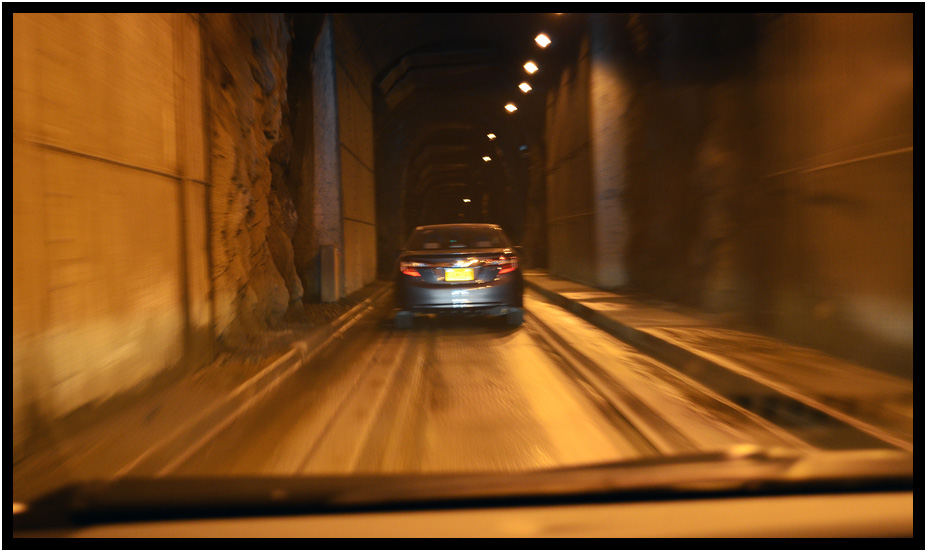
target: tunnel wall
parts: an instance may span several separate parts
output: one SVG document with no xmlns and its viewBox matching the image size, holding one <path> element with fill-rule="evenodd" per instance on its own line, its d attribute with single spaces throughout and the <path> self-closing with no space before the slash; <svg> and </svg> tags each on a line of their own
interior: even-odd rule
<svg viewBox="0 0 927 552">
<path fill-rule="evenodd" d="M 322 281 L 331 282 L 337 277 L 339 284 L 337 292 L 341 297 L 376 279 L 376 227 L 373 158 L 372 72 L 367 55 L 348 18 L 342 14 L 302 14 L 295 23 L 296 38 L 289 75 L 290 127 L 293 138 L 286 179 L 295 210 L 294 230 L 292 237 L 295 267 L 304 290 L 303 300 L 309 302 L 335 299 L 335 290 L 322 291 Z M 321 256 L 322 247 L 335 246 L 339 253 L 337 269 L 323 275 Z"/>
<path fill-rule="evenodd" d="M 623 159 L 624 167 L 615 167 L 623 220 L 629 232 L 624 261 L 632 287 L 647 294 L 727 316 L 780 337 L 891 371 L 910 374 L 913 358 L 913 23 L 910 14 L 627 14 L 613 21 L 619 91 L 626 101 L 614 106 L 587 96 L 602 94 L 589 85 L 589 60 L 583 47 L 561 73 L 561 84 L 548 99 L 548 221 L 550 272 L 605 288 L 610 285 L 590 276 L 601 247 L 589 222 L 594 206 L 595 159 L 589 155 L 590 122 L 598 110 L 627 109 L 619 119 L 627 142 L 615 145 L 614 159 Z"/>
<path fill-rule="evenodd" d="M 286 106 L 289 26 L 281 14 L 204 14 L 205 69 L 209 135 L 211 194 L 210 217 L 216 312 L 215 332 L 221 343 L 236 345 L 281 321 L 291 302 L 301 299 L 298 283 L 289 265 L 290 249 L 286 220 L 292 218 L 293 209 L 280 185 L 273 184 L 275 170 L 281 171 L 286 155 L 273 152 L 280 142 L 286 145 L 288 138 L 283 129 Z"/>
<path fill-rule="evenodd" d="M 209 261 L 206 226 L 208 195 L 203 124 L 200 34 L 198 20 L 188 15 L 83 14 L 67 15 L 14 14 L 13 109 L 13 450 L 18 455 L 27 436 L 42 428 L 47 420 L 129 388 L 188 357 L 201 358 L 207 355 L 211 320 Z"/>
<path fill-rule="evenodd" d="M 349 19 L 344 14 L 335 14 L 332 19 L 334 35 L 338 118 L 338 130 L 341 171 L 343 240 L 344 294 L 350 293 L 375 280 L 377 268 L 376 202 L 375 195 L 372 80 L 374 71 Z"/>
<path fill-rule="evenodd" d="M 765 275 L 761 309 L 772 314 L 766 322 L 779 333 L 796 340 L 823 345 L 872 363 L 888 363 L 899 370 L 911 370 L 914 341 L 913 312 L 914 93 L 913 14 L 785 14 L 765 26 L 758 54 L 756 98 L 758 113 L 759 173 L 756 185 L 765 193 L 764 200 L 776 208 L 776 220 L 765 219 L 775 246 L 761 263 L 750 263 L 757 274 Z"/>
<path fill-rule="evenodd" d="M 192 369 L 214 357 L 217 342 L 238 345 L 279 322 L 302 293 L 293 265 L 290 238 L 294 208 L 282 182 L 291 144 L 285 125 L 289 25 L 281 14 L 100 14 L 14 15 L 14 307 L 14 454 L 22 454 L 27 438 L 50 428 L 54 419 L 145 383 L 169 369 Z"/>
<path fill-rule="evenodd" d="M 753 100 L 756 40 L 755 21 L 753 15 L 717 16 L 702 14 L 633 14 L 627 18 L 629 62 L 633 67 L 634 82 L 628 120 L 627 168 L 629 180 L 623 206 L 632 221 L 627 259 L 632 283 L 636 288 L 674 301 L 716 312 L 744 312 L 756 309 L 756 287 L 746 254 L 766 247 L 742 236 L 754 216 L 765 207 L 753 197 L 758 139 L 755 104 Z"/>
<path fill-rule="evenodd" d="M 596 286 L 595 243 L 595 208 L 591 168 L 591 150 L 589 128 L 589 101 L 590 67 L 588 41 L 583 41 L 578 50 L 575 64 L 567 67 L 562 73 L 559 84 L 547 97 L 546 155 L 548 263 L 550 273 Z"/>
<path fill-rule="evenodd" d="M 377 135 L 375 156 L 377 170 L 375 175 L 377 228 L 377 277 L 388 281 L 393 276 L 394 262 L 405 238 L 403 234 L 403 223 L 402 170 L 399 152 L 403 150 L 406 143 L 405 136 L 399 135 L 387 141 L 381 138 L 389 127 L 381 122 L 376 129 Z M 383 113 L 387 110 L 381 95 L 376 100 L 375 108 L 380 121 L 386 117 Z"/>
</svg>

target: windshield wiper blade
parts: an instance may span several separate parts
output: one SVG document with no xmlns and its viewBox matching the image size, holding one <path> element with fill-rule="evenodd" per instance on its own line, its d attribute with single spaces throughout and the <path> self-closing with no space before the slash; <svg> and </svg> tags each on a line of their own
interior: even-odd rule
<svg viewBox="0 0 927 552">
<path fill-rule="evenodd" d="M 900 491 L 913 490 L 913 455 L 897 450 L 827 451 L 803 452 L 786 449 L 741 446 L 726 450 L 681 456 L 643 458 L 618 462 L 511 473 L 353 475 L 300 477 L 135 478 L 91 481 L 69 485 L 36 501 L 14 516 L 14 529 L 64 527 L 100 522 L 228 516 L 473 507 L 484 507 L 648 500 L 726 495 L 735 496 L 792 493 Z"/>
<path fill-rule="evenodd" d="M 668 456 L 648 456 L 627 460 L 567 467 L 553 468 L 558 471 L 564 470 L 601 468 L 622 469 L 668 466 L 681 466 L 687 464 L 726 464 L 737 463 L 770 469 L 774 466 L 787 467 L 792 470 L 795 465 L 803 465 L 802 475 L 808 475 L 807 469 L 814 466 L 826 467 L 826 474 L 840 477 L 849 476 L 860 476 L 867 473 L 879 472 L 908 473 L 913 470 L 913 456 L 909 452 L 898 449 L 885 448 L 852 450 L 821 450 L 807 451 L 784 447 L 768 447 L 744 444 L 723 449 Z"/>
<path fill-rule="evenodd" d="M 598 471 L 612 480 L 608 484 L 620 491 L 657 488 L 672 492 L 682 492 L 688 489 L 725 489 L 732 491 L 782 492 L 815 488 L 823 490 L 862 490 L 885 487 L 913 489 L 913 454 L 897 449 L 877 449 L 826 451 L 802 451 L 788 448 L 741 445 L 722 450 L 682 455 L 649 457 L 633 460 L 559 469 L 560 471 L 579 470 L 586 472 Z"/>
</svg>

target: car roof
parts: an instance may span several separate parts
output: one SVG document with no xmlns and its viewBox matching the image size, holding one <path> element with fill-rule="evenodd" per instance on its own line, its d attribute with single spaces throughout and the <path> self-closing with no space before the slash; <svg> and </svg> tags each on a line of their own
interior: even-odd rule
<svg viewBox="0 0 927 552">
<path fill-rule="evenodd" d="M 416 227 L 416 230 L 436 229 L 451 228 L 476 228 L 497 229 L 501 230 L 500 226 L 496 224 L 480 223 L 457 223 L 455 224 L 450 224 L 428 225 Z"/>
</svg>

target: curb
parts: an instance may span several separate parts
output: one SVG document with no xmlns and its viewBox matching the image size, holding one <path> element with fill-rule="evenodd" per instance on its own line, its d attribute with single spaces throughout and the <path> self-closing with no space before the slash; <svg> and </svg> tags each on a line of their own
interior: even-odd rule
<svg viewBox="0 0 927 552">
<path fill-rule="evenodd" d="M 312 331 L 309 336 L 294 343 L 292 347 L 268 366 L 234 389 L 227 397 L 207 407 L 203 414 L 182 426 L 154 445 L 143 454 L 116 472 L 113 477 L 138 476 L 156 474 L 160 476 L 168 473 L 181 464 L 212 438 L 315 357 L 333 341 L 338 338 L 361 318 L 381 298 L 392 288 L 387 282 L 371 292 L 369 296 L 333 321 Z M 186 447 L 178 454 L 180 443 L 194 441 L 194 445 Z"/>
<path fill-rule="evenodd" d="M 685 366 L 694 363 L 714 363 L 690 351 L 670 343 L 655 336 L 612 319 L 589 307 L 543 287 L 525 277 L 525 285 L 538 292 L 553 303 L 573 313 L 619 339 L 673 366 Z"/>
</svg>

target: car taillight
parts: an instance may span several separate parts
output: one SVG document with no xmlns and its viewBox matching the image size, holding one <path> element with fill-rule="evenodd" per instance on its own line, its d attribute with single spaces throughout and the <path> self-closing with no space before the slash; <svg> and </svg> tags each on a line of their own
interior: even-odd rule
<svg viewBox="0 0 927 552">
<path fill-rule="evenodd" d="M 420 272 L 415 268 L 419 268 L 429 266 L 425 263 L 415 262 L 400 262 L 400 271 L 404 274 L 410 276 L 417 277 L 421 277 Z"/>
<path fill-rule="evenodd" d="M 515 271 L 518 267 L 518 260 L 514 257 L 510 258 L 500 257 L 499 259 L 487 261 L 484 264 L 488 266 L 495 266 L 499 268 L 499 275 Z"/>
</svg>

